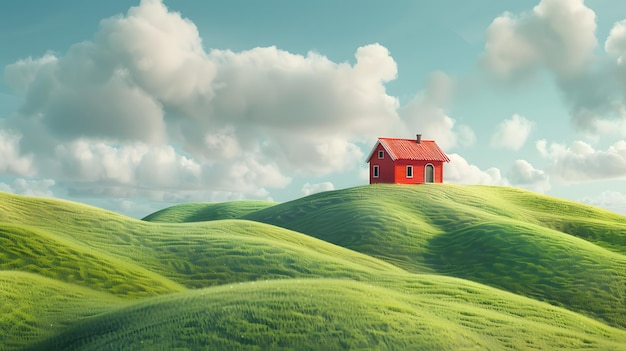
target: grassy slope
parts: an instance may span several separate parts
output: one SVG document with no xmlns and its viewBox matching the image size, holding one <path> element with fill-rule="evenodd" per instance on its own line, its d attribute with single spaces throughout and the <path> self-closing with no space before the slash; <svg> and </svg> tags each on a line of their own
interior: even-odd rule
<svg viewBox="0 0 626 351">
<path fill-rule="evenodd" d="M 197 288 L 229 283 L 264 279 L 318 277 L 344 278 L 367 280 L 378 273 L 403 273 L 401 269 L 385 262 L 299 233 L 257 222 L 229 220 L 175 225 L 139 221 L 95 208 L 62 201 L 37 199 L 0 193 L 0 272 L 35 273 L 39 276 L 55 279 L 60 283 L 69 283 L 128 299 L 181 291 L 186 288 Z M 19 343 L 24 334 L 11 326 L 24 324 L 38 316 L 27 303 L 15 310 L 10 324 L 0 325 L 0 334 L 5 335 L 6 344 Z M 30 332 L 39 335 L 46 335 L 46 323 L 38 324 Z M 0 302 L 9 297 L 7 289 L 0 289 Z M 63 312 L 59 311 L 59 318 L 63 319 Z M 47 303 L 57 303 L 51 298 Z"/>
<path fill-rule="evenodd" d="M 177 331 L 176 340 L 198 347 L 208 340 L 216 349 L 276 345 L 317 346 L 322 349 L 364 346 L 401 349 L 421 343 L 451 349 L 553 348 L 612 349 L 626 341 L 624 332 L 564 310 L 467 281 L 439 276 L 412 274 L 383 261 L 285 229 L 253 221 L 229 220 L 182 224 L 151 223 L 133 220 L 107 211 L 61 201 L 37 199 L 0 193 L 0 260 L 1 268 L 34 272 L 64 281 L 71 275 L 54 271 L 92 267 L 94 260 L 113 270 L 88 268 L 86 276 L 101 274 L 99 279 L 76 279 L 71 282 L 114 294 L 116 284 L 102 285 L 108 278 L 147 270 L 164 282 L 195 288 L 249 280 L 281 278 L 340 278 L 349 280 L 284 280 L 225 286 L 148 299 L 120 311 L 121 301 L 111 295 L 61 283 L 51 284 L 39 276 L 27 283 L 43 291 L 38 299 L 24 298 L 11 313 L 11 323 L 0 323 L 0 332 L 8 344 L 25 345 L 61 330 L 45 324 L 58 319 L 59 325 L 68 326 L 74 313 L 78 320 L 103 311 L 106 300 L 110 313 L 89 319 L 48 340 L 51 344 L 86 340 L 86 349 L 97 349 L 100 341 L 141 350 L 138 339 L 159 340 L 174 349 L 168 330 Z M 620 326 L 624 318 L 624 261 L 622 240 L 625 218 L 600 210 L 506 188 L 441 186 L 423 187 L 373 186 L 324 193 L 249 213 L 244 217 L 292 228 L 382 258 L 416 273 L 434 272 L 473 279 L 573 309 Z M 557 213 L 565 204 L 571 217 L 579 220 L 570 232 L 594 243 L 555 231 L 570 223 Z M 17 296 L 11 281 L 0 277 L 0 300 Z M 156 311 L 162 320 L 154 325 L 142 314 Z M 100 336 L 81 338 L 93 327 L 99 328 Z M 31 328 L 26 333 L 11 326 L 26 324 Z M 287 327 L 304 332 L 291 335 L 282 331 Z M 124 339 L 107 339 L 121 329 Z M 75 298 L 79 295 L 88 297 L 84 303 Z M 64 262 L 51 263 L 60 255 Z M 70 314 L 58 307 L 68 305 Z M 260 302 L 251 307 L 249 300 Z M 537 206 L 550 208 L 547 213 Z"/>
<path fill-rule="evenodd" d="M 350 349 L 491 350 L 514 349 L 613 349 L 626 341 L 626 332 L 612 328 L 562 309 L 464 281 L 432 276 L 421 281 L 413 281 L 405 292 L 350 281 L 328 280 L 287 280 L 240 284 L 200 290 L 154 299 L 106 314 L 75 327 L 36 346 L 34 350 L 62 349 L 67 350 L 98 350 L 104 348 L 141 350 L 186 348 L 195 349 L 244 350 L 271 349 L 325 350 Z"/>
<path fill-rule="evenodd" d="M 229 283 L 267 279 L 321 277 L 367 280 L 378 274 L 401 273 L 405 271 L 388 263 L 305 235 L 262 223 L 240 220 L 227 220 L 176 225 L 138 221 L 94 208 L 61 201 L 43 200 L 0 193 L 0 270 L 26 272 L 126 298 L 137 298 L 180 291 L 186 288 L 197 288 Z M 21 338 L 19 331 L 2 329 L 0 334 L 10 335 L 6 339 Z M 32 316 L 30 310 L 14 314 L 16 318 Z M 24 320 L 14 320 L 16 325 L 24 324 Z"/>
<path fill-rule="evenodd" d="M 181 291 L 185 288 L 164 277 L 136 264 L 126 262 L 100 252 L 95 251 L 47 232 L 22 225 L 0 223 L 0 270 L 18 270 L 24 272 L 34 273 L 64 282 L 71 283 L 114 294 L 119 296 L 136 298 Z"/>
<path fill-rule="evenodd" d="M 572 309 L 622 327 L 626 326 L 626 306 L 622 303 L 626 298 L 626 257 L 621 254 L 625 249 L 622 243 L 626 235 L 626 217 L 592 207 L 505 187 L 461 186 L 443 184 L 428 186 L 404 186 L 384 185 L 360 187 L 314 195 L 249 214 L 245 218 L 273 224 L 308 234 L 336 244 L 386 260 L 413 272 L 436 272 L 473 280 Z M 570 228 L 569 234 L 556 231 L 565 227 Z M 568 225 L 570 219 L 575 219 L 576 226 Z"/>
<path fill-rule="evenodd" d="M 214 220 L 238 218 L 246 214 L 275 205 L 276 203 L 264 201 L 258 201 L 246 200 L 244 201 L 237 201 L 221 203 L 187 203 L 169 207 L 146 216 L 143 220 L 153 222 L 176 223 L 209 221 Z"/>
<path fill-rule="evenodd" d="M 619 253 L 626 254 L 626 217 L 592 206 L 555 198 L 515 188 L 501 187 L 475 186 L 477 190 L 483 189 L 505 200 L 508 204 L 521 208 L 524 214 L 521 219 L 582 238 L 600 246 Z"/>
<path fill-rule="evenodd" d="M 2 270 L 0 274 L 0 308 L 0 350 L 18 350 L 31 343 L 56 334 L 73 325 L 81 322 L 88 318 L 127 304 L 124 300 L 105 293 L 95 291 L 79 286 L 68 284 L 55 279 L 44 278 L 36 274 Z"/>
</svg>

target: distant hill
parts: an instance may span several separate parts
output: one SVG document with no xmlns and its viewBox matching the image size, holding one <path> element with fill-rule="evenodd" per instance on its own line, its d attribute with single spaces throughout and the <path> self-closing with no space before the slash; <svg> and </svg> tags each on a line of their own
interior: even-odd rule
<svg viewBox="0 0 626 351">
<path fill-rule="evenodd" d="M 0 301 L 10 301 L 0 309 L 5 317 L 0 322 L 0 349 L 67 350 L 134 349 L 204 348 L 230 350 L 259 349 L 493 349 L 617 349 L 626 343 L 626 217 L 585 205 L 507 187 L 440 185 L 417 186 L 377 185 L 320 193 L 282 204 L 254 201 L 178 205 L 155 213 L 140 221 L 92 207 L 51 199 L 40 199 L 0 193 Z"/>
<path fill-rule="evenodd" d="M 208 221 L 224 219 L 234 219 L 255 211 L 276 205 L 275 202 L 243 200 L 238 201 L 219 203 L 187 203 L 169 207 L 146 216 L 143 220 L 153 222 L 175 223 Z"/>
</svg>

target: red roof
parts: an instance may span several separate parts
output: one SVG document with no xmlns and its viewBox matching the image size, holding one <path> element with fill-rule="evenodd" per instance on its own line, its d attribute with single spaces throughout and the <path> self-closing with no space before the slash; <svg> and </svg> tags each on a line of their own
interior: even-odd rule
<svg viewBox="0 0 626 351">
<path fill-rule="evenodd" d="M 434 140 L 422 140 L 419 144 L 416 139 L 383 138 L 379 138 L 377 143 L 367 159 L 368 163 L 371 158 L 378 145 L 381 144 L 394 161 L 399 159 L 404 160 L 416 160 L 449 162 L 450 160 L 444 152 L 439 147 Z"/>
</svg>

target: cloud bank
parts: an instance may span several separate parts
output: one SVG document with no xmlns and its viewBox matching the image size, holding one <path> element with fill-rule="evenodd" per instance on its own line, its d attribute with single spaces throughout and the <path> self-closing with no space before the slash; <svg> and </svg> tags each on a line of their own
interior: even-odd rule
<svg viewBox="0 0 626 351">
<path fill-rule="evenodd" d="M 593 53 L 599 45 L 596 36 L 596 19 L 595 12 L 584 4 L 584 0 L 542 0 L 531 11 L 517 15 L 506 13 L 494 19 L 487 30 L 485 48 L 481 63 L 494 78 L 503 82 L 514 83 L 534 77 L 543 72 L 549 72 L 563 94 L 564 100 L 569 107 L 572 125 L 585 136 L 597 139 L 601 135 L 626 137 L 626 65 L 623 60 L 626 53 L 626 20 L 615 24 L 604 44 L 605 56 L 598 56 Z"/>
<path fill-rule="evenodd" d="M 255 48 L 241 52 L 213 49 L 207 51 L 194 23 L 169 10 L 159 1 L 145 0 L 124 15 L 103 20 L 92 40 L 75 44 L 63 55 L 48 53 L 39 58 L 27 58 L 5 67 L 4 80 L 24 100 L 19 109 L 7 122 L 7 129 L 0 132 L 0 171 L 24 175 L 33 174 L 54 178 L 82 193 L 121 193 L 123 188 L 134 194 L 166 188 L 176 191 L 199 189 L 254 194 L 266 188 L 283 188 L 297 175 L 319 176 L 353 170 L 365 156 L 358 145 L 381 134 L 398 135 L 405 127 L 397 112 L 398 99 L 386 93 L 385 83 L 397 77 L 397 66 L 387 49 L 379 44 L 364 45 L 356 50 L 354 64 L 332 61 L 319 53 L 295 54 L 272 47 Z"/>
<path fill-rule="evenodd" d="M 575 141 L 569 146 L 563 144 L 555 143 L 548 144 L 544 139 L 537 142 L 536 146 L 541 155 L 548 161 L 548 170 L 553 174 L 562 180 L 568 182 L 580 182 L 597 180 L 616 179 L 626 179 L 626 141 L 621 140 L 613 144 L 606 150 L 596 150 L 590 145 L 582 141 Z"/>
</svg>

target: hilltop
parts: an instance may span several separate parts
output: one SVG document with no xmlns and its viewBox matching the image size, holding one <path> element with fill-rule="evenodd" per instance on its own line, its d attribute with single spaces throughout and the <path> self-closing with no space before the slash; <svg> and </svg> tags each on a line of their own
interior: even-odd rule
<svg viewBox="0 0 626 351">
<path fill-rule="evenodd" d="M 626 217 L 589 206 L 508 187 L 435 185 L 420 186 L 377 185 L 320 193 L 282 204 L 254 201 L 185 204 L 164 209 L 139 221 L 93 207 L 64 201 L 0 194 L 0 298 L 13 302 L 2 311 L 7 317 L 0 324 L 0 344 L 7 348 L 92 350 L 106 345 L 129 349 L 209 347 L 223 349 L 288 348 L 307 349 L 425 349 L 614 349 L 626 342 Z"/>
</svg>

